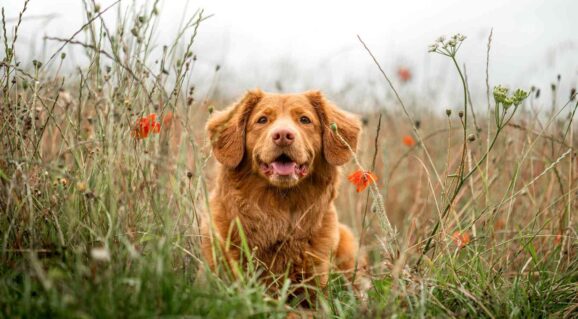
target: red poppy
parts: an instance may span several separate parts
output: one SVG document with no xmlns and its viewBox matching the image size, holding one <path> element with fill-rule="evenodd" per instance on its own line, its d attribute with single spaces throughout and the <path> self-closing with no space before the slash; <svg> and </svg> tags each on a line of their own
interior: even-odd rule
<svg viewBox="0 0 578 319">
<path fill-rule="evenodd" d="M 458 231 L 457 231 L 453 233 L 452 237 L 451 237 L 455 244 L 460 248 L 464 248 L 470 241 L 470 237 L 469 233 L 465 232 L 466 233 L 461 233 Z"/>
<path fill-rule="evenodd" d="M 362 192 L 369 185 L 376 182 L 377 180 L 377 176 L 373 173 L 369 171 L 357 170 L 348 176 L 348 180 L 354 185 L 356 186 L 356 191 L 358 192 Z"/>
<path fill-rule="evenodd" d="M 411 80 L 412 76 L 411 72 L 408 68 L 404 67 L 400 67 L 398 70 L 398 76 L 402 82 L 406 82 L 410 80 Z"/>
<path fill-rule="evenodd" d="M 154 133 L 158 134 L 160 131 L 160 127 L 161 127 L 160 123 L 156 121 L 156 114 L 152 113 L 147 116 L 137 119 L 136 123 L 132 130 L 131 134 L 134 138 L 139 139 L 143 139 L 147 137 L 150 133 Z"/>
<path fill-rule="evenodd" d="M 416 143 L 412 136 L 410 135 L 405 135 L 403 138 L 403 144 L 404 144 L 409 147 L 413 147 Z"/>
</svg>

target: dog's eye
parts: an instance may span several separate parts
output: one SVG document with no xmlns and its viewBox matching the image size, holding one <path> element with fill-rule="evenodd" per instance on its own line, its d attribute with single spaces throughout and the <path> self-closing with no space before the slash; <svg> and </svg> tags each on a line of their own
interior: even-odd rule
<svg viewBox="0 0 578 319">
<path fill-rule="evenodd" d="M 304 116 L 300 117 L 300 122 L 303 124 L 310 124 L 311 122 L 311 121 L 307 116 Z"/>
<path fill-rule="evenodd" d="M 268 120 L 266 116 L 261 116 L 257 121 L 257 123 L 262 124 L 268 123 L 267 122 Z"/>
</svg>

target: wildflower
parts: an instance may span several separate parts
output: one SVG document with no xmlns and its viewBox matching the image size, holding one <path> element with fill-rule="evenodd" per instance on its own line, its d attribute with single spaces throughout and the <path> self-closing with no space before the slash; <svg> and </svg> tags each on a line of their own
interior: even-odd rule
<svg viewBox="0 0 578 319">
<path fill-rule="evenodd" d="M 506 109 L 508 109 L 514 102 L 513 98 L 511 97 L 507 97 L 509 98 L 505 98 L 502 102 L 503 107 Z"/>
<path fill-rule="evenodd" d="M 495 222 L 494 228 L 497 230 L 501 230 L 504 229 L 505 225 L 505 221 L 501 218 L 498 218 Z"/>
<path fill-rule="evenodd" d="M 439 47 L 437 43 L 433 43 L 435 44 L 430 45 L 428 49 L 428 52 L 436 52 L 438 48 Z"/>
<path fill-rule="evenodd" d="M 559 233 L 555 236 L 554 242 L 557 246 L 558 245 L 562 242 L 562 235 L 563 234 Z"/>
<path fill-rule="evenodd" d="M 160 133 L 160 123 L 156 122 L 156 114 L 152 113 L 147 116 L 139 118 L 134 126 L 131 134 L 134 138 L 139 139 L 143 139 L 147 137 L 151 133 Z"/>
<path fill-rule="evenodd" d="M 451 57 L 455 57 L 458 50 L 462 42 L 467 38 L 461 34 L 456 34 L 451 37 L 448 41 L 444 36 L 438 38 L 434 43 L 430 45 L 428 51 L 431 52 L 437 53 Z"/>
<path fill-rule="evenodd" d="M 371 184 L 376 182 L 377 178 L 375 174 L 369 171 L 364 171 L 360 169 L 358 169 L 350 175 L 348 176 L 348 180 L 354 185 L 356 186 L 356 190 L 357 192 L 361 192 Z"/>
<path fill-rule="evenodd" d="M 452 237 L 451 237 L 454 242 L 459 248 L 463 248 L 467 245 L 468 245 L 470 241 L 470 237 L 469 233 L 465 232 L 466 233 L 461 233 L 458 231 L 457 231 L 453 233 Z"/>
<path fill-rule="evenodd" d="M 412 75 L 409 69 L 405 67 L 400 67 L 397 72 L 398 76 L 402 82 L 406 82 L 412 79 Z"/>
<path fill-rule="evenodd" d="M 517 106 L 520 104 L 528 97 L 529 93 L 525 91 L 520 89 L 516 89 L 512 98 L 513 99 L 513 103 L 516 107 Z"/>
<path fill-rule="evenodd" d="M 413 147 L 416 144 L 415 141 L 411 135 L 405 135 L 403 138 L 403 144 L 409 147 Z"/>
<path fill-rule="evenodd" d="M 499 86 L 494 87 L 493 94 L 496 104 L 502 103 L 506 98 L 507 100 L 508 88 L 502 87 L 501 85 L 497 85 Z"/>
<path fill-rule="evenodd" d="M 168 111 L 163 117 L 162 121 L 162 125 L 166 127 L 167 126 L 169 126 L 172 121 L 173 117 L 173 113 L 172 111 Z"/>
</svg>

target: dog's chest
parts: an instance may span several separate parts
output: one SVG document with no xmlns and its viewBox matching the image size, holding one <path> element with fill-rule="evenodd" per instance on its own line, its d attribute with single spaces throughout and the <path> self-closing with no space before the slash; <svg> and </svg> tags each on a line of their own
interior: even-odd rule
<svg viewBox="0 0 578 319">
<path fill-rule="evenodd" d="M 290 207 L 282 208 L 270 207 L 266 210 L 261 207 L 250 205 L 246 207 L 250 213 L 246 214 L 241 214 L 240 220 L 247 237 L 247 241 L 251 248 L 260 251 L 260 255 L 273 254 L 282 254 L 286 253 L 293 254 L 298 251 L 307 249 L 310 240 L 320 226 L 322 216 L 321 212 L 311 207 L 309 209 L 301 210 Z"/>
</svg>

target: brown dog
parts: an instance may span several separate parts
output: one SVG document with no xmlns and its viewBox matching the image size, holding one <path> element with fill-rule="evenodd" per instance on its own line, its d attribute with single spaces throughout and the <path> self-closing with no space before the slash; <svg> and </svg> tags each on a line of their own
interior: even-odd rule
<svg viewBox="0 0 578 319">
<path fill-rule="evenodd" d="M 300 94 L 270 94 L 257 90 L 250 91 L 237 103 L 225 110 L 217 113 L 209 121 L 207 127 L 215 158 L 222 164 L 210 203 L 211 217 L 203 227 L 202 251 L 211 268 L 215 269 L 217 259 L 211 239 L 217 240 L 228 263 L 238 262 L 241 257 L 242 236 L 245 236 L 247 245 L 269 274 L 280 275 L 287 273 L 293 282 L 313 280 L 322 287 L 326 285 L 332 260 L 340 271 L 351 273 L 354 268 L 358 245 L 351 231 L 345 226 L 339 223 L 333 202 L 337 194 L 339 172 L 337 167 L 349 161 L 356 146 L 361 127 L 357 119 L 341 110 L 326 100 L 320 92 L 308 92 Z M 332 122 L 336 124 L 337 130 L 331 129 Z M 240 233 L 238 224 L 243 225 Z"/>
</svg>

